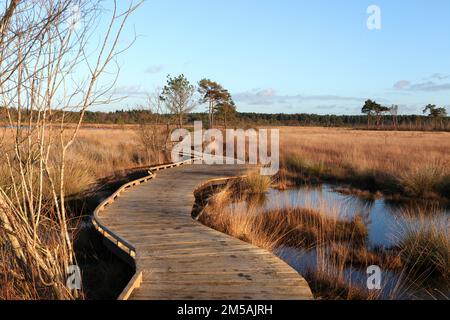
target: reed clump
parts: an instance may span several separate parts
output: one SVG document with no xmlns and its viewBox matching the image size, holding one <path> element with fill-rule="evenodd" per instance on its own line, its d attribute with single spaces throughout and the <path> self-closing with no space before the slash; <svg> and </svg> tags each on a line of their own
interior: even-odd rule
<svg viewBox="0 0 450 320">
<path fill-rule="evenodd" d="M 400 270 L 404 267 L 404 263 L 396 250 L 388 250 L 384 248 L 377 248 L 373 250 L 370 250 L 365 247 L 351 246 L 334 243 L 330 247 L 330 259 L 342 262 L 347 266 L 365 268 L 372 265 L 376 265 L 385 270 Z"/>
<path fill-rule="evenodd" d="M 357 286 L 351 284 L 344 278 L 342 274 L 336 273 L 331 273 L 327 271 L 319 270 L 308 270 L 304 276 L 307 280 L 314 294 L 316 299 L 325 300 L 374 300 L 378 298 L 377 293 L 371 293 Z"/>
<path fill-rule="evenodd" d="M 414 275 L 431 274 L 438 276 L 450 281 L 450 242 L 449 227 L 447 223 L 443 225 L 437 224 L 431 224 L 423 222 L 407 224 L 402 236 L 399 241 L 400 253 L 401 258 L 404 262 L 409 273 Z"/>
<path fill-rule="evenodd" d="M 352 242 L 359 245 L 366 243 L 368 232 L 363 220 L 360 216 L 356 216 L 350 220 L 339 219 L 338 217 L 330 217 L 319 211 L 306 208 L 285 208 L 287 209 L 275 210 L 266 212 L 255 217 L 255 221 L 270 234 L 279 232 L 281 244 L 291 246 L 299 246 L 299 245 L 312 247 L 325 242 Z M 280 221 L 284 221 L 280 230 Z"/>
<path fill-rule="evenodd" d="M 414 167 L 408 172 L 403 173 L 400 178 L 401 183 L 408 195 L 418 198 L 437 198 L 440 194 L 446 197 L 445 187 L 446 189 L 446 183 L 449 178 L 448 172 L 449 170 L 446 164 L 441 161 L 435 163 Z"/>
<path fill-rule="evenodd" d="M 241 188 L 247 192 L 247 194 L 254 195 L 267 193 L 272 183 L 271 178 L 267 176 L 263 176 L 256 173 L 252 173 L 247 176 L 241 180 L 242 186 Z"/>
</svg>

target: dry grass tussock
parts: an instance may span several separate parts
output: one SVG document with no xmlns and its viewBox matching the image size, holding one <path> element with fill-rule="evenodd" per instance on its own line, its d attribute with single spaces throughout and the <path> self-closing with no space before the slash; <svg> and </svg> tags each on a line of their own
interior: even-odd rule
<svg viewBox="0 0 450 320">
<path fill-rule="evenodd" d="M 245 177 L 242 181 L 242 188 L 247 191 L 245 192 L 248 194 L 253 195 L 260 194 L 264 194 L 268 191 L 271 186 L 272 182 L 270 177 L 266 176 L 263 176 L 256 173 L 251 173 Z"/>
<path fill-rule="evenodd" d="M 424 214 L 413 223 L 408 223 L 403 226 L 402 234 L 397 236 L 398 238 L 397 242 L 400 249 L 400 257 L 405 263 L 408 274 L 421 277 L 433 275 L 439 277 L 448 282 L 450 288 L 450 245 L 449 220 L 443 221 L 441 220 L 430 223 L 430 218 L 426 219 Z"/>
</svg>

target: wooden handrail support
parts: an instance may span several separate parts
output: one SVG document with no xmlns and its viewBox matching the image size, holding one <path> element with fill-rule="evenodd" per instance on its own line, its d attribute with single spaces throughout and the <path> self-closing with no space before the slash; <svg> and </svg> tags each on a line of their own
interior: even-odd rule
<svg viewBox="0 0 450 320">
<path fill-rule="evenodd" d="M 149 175 L 145 177 L 128 183 L 119 188 L 118 190 L 106 199 L 95 209 L 91 220 L 94 227 L 106 240 L 111 242 L 120 250 L 130 257 L 135 262 L 137 254 L 135 246 L 113 232 L 101 222 L 100 216 L 102 211 L 116 200 L 121 194 L 129 189 L 147 182 L 155 178 L 156 177 L 155 172 L 193 163 L 198 158 L 194 158 L 185 161 L 153 167 L 149 168 Z M 128 300 L 134 290 L 139 287 L 142 282 L 142 271 L 136 270 L 135 274 L 117 300 Z"/>
</svg>

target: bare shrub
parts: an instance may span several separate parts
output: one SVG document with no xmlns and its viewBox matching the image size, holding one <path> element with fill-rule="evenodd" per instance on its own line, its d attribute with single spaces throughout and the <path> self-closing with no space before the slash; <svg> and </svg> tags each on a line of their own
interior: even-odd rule
<svg viewBox="0 0 450 320">
<path fill-rule="evenodd" d="M 170 152 L 171 148 L 170 135 L 172 130 L 171 128 L 173 120 L 173 117 L 169 115 L 169 111 L 167 108 L 167 104 L 162 102 L 160 89 L 156 89 L 153 93 L 147 95 L 145 106 L 141 106 L 140 109 L 144 111 L 141 116 L 139 128 L 137 132 L 141 143 L 144 146 L 148 163 L 163 163 L 170 160 Z"/>
<path fill-rule="evenodd" d="M 129 16 L 137 7 L 133 3 L 123 12 L 119 12 L 115 1 L 106 32 L 95 52 L 89 52 L 88 43 L 92 35 L 92 28 L 103 11 L 98 2 L 79 0 L 46 1 L 42 0 L 12 0 L 0 22 L 0 102 L 8 119 L 9 140 L 1 144 L 1 156 L 9 178 L 0 186 L 1 263 L 9 268 L 6 283 L 14 282 L 13 286 L 5 286 L 14 292 L 7 292 L 4 296 L 27 298 L 62 299 L 75 299 L 78 293 L 66 287 L 67 267 L 76 263 L 73 252 L 72 233 L 73 225 L 68 217 L 66 209 L 66 192 L 70 192 L 66 183 L 66 175 L 81 171 L 76 160 L 67 161 L 67 155 L 79 132 L 86 110 L 95 103 L 106 102 L 111 84 L 102 87 L 97 81 L 120 51 L 117 47 L 120 34 Z M 77 111 L 78 115 L 75 126 L 67 126 L 66 121 L 66 111 Z M 74 8 L 84 20 L 78 25 L 73 19 Z"/>
</svg>

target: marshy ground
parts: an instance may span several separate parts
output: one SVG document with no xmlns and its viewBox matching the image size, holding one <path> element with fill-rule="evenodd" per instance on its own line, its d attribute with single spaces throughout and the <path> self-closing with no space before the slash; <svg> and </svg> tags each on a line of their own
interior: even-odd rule
<svg viewBox="0 0 450 320">
<path fill-rule="evenodd" d="M 357 130 L 338 128 L 314 128 L 280 127 L 281 171 L 274 180 L 255 179 L 247 184 L 246 192 L 253 194 L 265 193 L 270 187 L 285 190 L 306 185 L 320 185 L 325 182 L 339 188 L 340 194 L 345 193 L 373 201 L 377 199 L 433 201 L 447 207 L 450 194 L 450 132 L 377 131 Z M 309 278 L 318 296 L 325 298 L 376 298 L 349 284 L 343 271 L 350 265 L 361 267 L 371 264 L 377 264 L 391 270 L 403 270 L 407 267 L 427 273 L 431 268 L 435 274 L 448 278 L 449 267 L 448 260 L 448 231 L 421 224 L 404 232 L 403 242 L 391 248 L 366 247 L 372 233 L 363 217 L 358 215 L 343 220 L 338 215 L 324 215 L 320 208 L 296 206 L 267 210 L 266 215 L 248 214 L 231 215 L 225 211 L 217 213 L 213 205 L 209 207 L 211 215 L 203 215 L 204 222 L 212 227 L 278 253 L 281 247 L 286 253 L 294 247 L 305 249 L 318 248 L 315 261 L 321 261 L 320 267 L 304 275 Z M 65 188 L 69 199 L 69 208 L 79 217 L 89 215 L 101 198 L 111 193 L 130 177 L 126 170 L 160 162 L 164 155 L 151 153 L 142 142 L 138 126 L 100 126 L 81 129 L 78 139 L 69 151 Z M 113 265 L 113 270 L 121 270 L 124 266 L 117 264 L 115 258 L 107 254 L 94 238 L 83 234 L 76 248 L 80 259 L 85 261 L 85 276 L 103 283 L 90 282 L 100 290 L 87 290 L 87 298 L 111 298 L 115 293 L 105 273 L 114 274 L 109 268 Z M 0 283 L 2 297 L 9 297 L 16 280 L 3 278 Z M 0 248 L 0 266 L 9 270 L 15 268 L 6 263 L 5 248 Z M 11 128 L 2 128 L 2 143 L 7 146 Z M 8 184 L 8 175 L 5 168 L 0 166 L 2 186 Z M 220 205 L 229 208 L 229 203 L 217 201 Z M 431 213 L 426 209 L 422 214 L 428 217 Z M 329 273 L 331 265 L 334 271 Z"/>
</svg>

